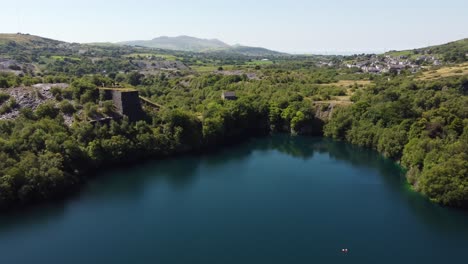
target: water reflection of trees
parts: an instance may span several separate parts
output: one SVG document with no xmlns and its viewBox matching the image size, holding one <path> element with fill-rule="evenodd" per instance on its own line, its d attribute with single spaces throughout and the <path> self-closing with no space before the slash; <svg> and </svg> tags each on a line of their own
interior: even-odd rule
<svg viewBox="0 0 468 264">
<path fill-rule="evenodd" d="M 342 161 L 355 167 L 359 167 L 368 168 L 376 170 L 381 177 L 384 183 L 391 191 L 400 193 L 403 198 L 405 203 L 410 207 L 412 213 L 420 219 L 420 223 L 428 225 L 441 231 L 455 234 L 463 233 L 468 234 L 468 225 L 465 224 L 468 219 L 468 213 L 465 211 L 442 207 L 429 201 L 420 194 L 412 191 L 405 187 L 406 181 L 403 170 L 393 161 L 385 158 L 374 150 L 359 147 L 349 144 L 328 139 L 316 138 L 298 138 L 292 139 L 288 136 L 282 137 L 274 137 L 269 139 L 269 146 L 283 153 L 297 157 L 307 159 L 313 157 L 314 153 L 326 154 L 331 158 L 338 161 Z"/>
<path fill-rule="evenodd" d="M 139 199 L 145 194 L 144 189 L 150 184 L 166 183 L 176 190 L 190 188 L 202 174 L 198 173 L 201 168 L 212 169 L 225 166 L 229 163 L 241 165 L 255 152 L 264 152 L 275 151 L 306 160 L 312 158 L 317 154 L 324 154 L 337 161 L 341 161 L 356 167 L 375 169 L 383 178 L 384 183 L 393 191 L 401 193 L 412 210 L 427 225 L 442 226 L 449 231 L 455 231 L 468 218 L 464 212 L 456 212 L 441 208 L 423 199 L 414 193 L 406 192 L 403 187 L 404 178 L 401 170 L 393 161 L 386 159 L 374 151 L 335 141 L 321 138 L 305 137 L 292 137 L 288 135 L 275 135 L 275 136 L 251 140 L 246 142 L 201 155 L 187 155 L 156 161 L 147 161 L 136 165 L 117 168 L 103 173 L 96 179 L 89 183 L 83 195 L 89 202 L 113 200 L 117 202 L 132 199 Z M 65 201 L 57 204 L 49 204 L 41 209 L 0 217 L 0 232 L 8 230 L 13 226 L 26 226 L 56 219 L 62 216 L 69 204 Z M 462 217 L 453 217 L 453 214 L 462 214 Z M 75 197 L 71 200 L 80 200 L 80 197 Z M 468 226 L 463 230 L 468 233 Z"/>
<path fill-rule="evenodd" d="M 3 232 L 8 232 L 12 230 L 17 227 L 26 226 L 39 225 L 48 223 L 52 219 L 57 219 L 63 216 L 65 209 L 65 203 L 69 201 L 62 201 L 58 202 L 52 202 L 48 204 L 34 207 L 27 210 L 13 211 L 8 212 L 4 215 L 0 216 L 0 235 L 1 237 Z"/>
<path fill-rule="evenodd" d="M 251 145 L 252 142 L 247 142 L 236 147 L 232 146 L 208 153 L 204 154 L 191 154 L 155 161 L 145 161 L 139 164 L 132 165 L 106 171 L 94 181 L 90 183 L 85 196 L 95 199 L 137 199 L 144 194 L 144 189 L 149 184 L 168 183 L 174 190 L 188 188 L 196 181 L 199 174 L 197 172 L 202 166 L 206 168 L 212 168 L 225 166 L 229 162 L 242 162 L 247 159 L 254 149 Z"/>
<path fill-rule="evenodd" d="M 391 188 L 400 190 L 404 180 L 403 173 L 400 167 L 395 164 L 395 162 L 385 158 L 375 151 L 351 145 L 343 142 L 335 141 L 330 139 L 301 137 L 293 138 L 289 136 L 283 136 L 279 137 L 273 137 L 269 139 L 271 148 L 295 157 L 306 159 L 312 158 L 315 153 L 328 155 L 332 160 L 341 161 L 356 167 L 360 167 L 375 170 L 382 175 L 383 179 Z"/>
</svg>

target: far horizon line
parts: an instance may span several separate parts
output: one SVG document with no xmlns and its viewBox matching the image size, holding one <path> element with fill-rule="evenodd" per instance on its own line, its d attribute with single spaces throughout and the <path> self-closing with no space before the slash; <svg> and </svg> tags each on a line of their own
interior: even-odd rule
<svg viewBox="0 0 468 264">
<path fill-rule="evenodd" d="M 149 39 L 141 39 L 143 38 L 132 40 L 106 41 L 80 42 L 65 40 L 58 39 L 58 38 L 42 36 L 37 34 L 18 32 L 13 33 L 2 33 L 5 34 L 20 34 L 37 36 L 39 37 L 52 39 L 60 41 L 72 43 L 87 44 L 93 44 L 106 43 L 117 44 L 122 42 L 133 41 L 137 41 L 154 40 L 152 39 L 167 37 L 167 38 L 188 37 L 205 40 L 216 40 L 224 43 L 230 46 L 234 46 L 238 45 L 243 46 L 263 48 L 275 51 L 292 55 L 313 55 L 346 56 L 364 54 L 383 54 L 390 51 L 400 51 L 411 50 L 447 44 L 461 40 L 467 39 L 468 37 L 447 41 L 436 43 L 429 43 L 424 46 L 419 47 L 403 48 L 381 48 L 377 49 L 357 50 L 326 50 L 304 51 L 291 51 L 279 49 L 269 48 L 265 46 L 251 45 L 246 45 L 238 43 L 232 44 L 226 42 L 218 38 L 213 38 L 193 36 L 188 35 L 184 34 L 180 34 L 172 36 L 168 35 L 162 35 Z"/>
</svg>

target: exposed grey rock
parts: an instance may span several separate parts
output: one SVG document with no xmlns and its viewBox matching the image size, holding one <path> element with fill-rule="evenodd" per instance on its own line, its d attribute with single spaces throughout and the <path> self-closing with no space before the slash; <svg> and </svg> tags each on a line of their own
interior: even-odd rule
<svg viewBox="0 0 468 264">
<path fill-rule="evenodd" d="M 34 110 L 40 105 L 48 101 L 53 101 L 58 104 L 50 90 L 54 87 L 58 87 L 64 89 L 70 86 L 65 83 L 50 84 L 44 83 L 37 84 L 30 87 L 18 87 L 3 89 L 2 92 L 8 94 L 17 101 L 17 107 L 13 109 L 9 112 L 2 115 L 0 115 L 0 120 L 9 120 L 17 118 L 20 114 L 20 110 L 23 108 L 29 108 Z M 69 116 L 63 116 L 67 124 L 71 124 L 73 118 Z"/>
</svg>

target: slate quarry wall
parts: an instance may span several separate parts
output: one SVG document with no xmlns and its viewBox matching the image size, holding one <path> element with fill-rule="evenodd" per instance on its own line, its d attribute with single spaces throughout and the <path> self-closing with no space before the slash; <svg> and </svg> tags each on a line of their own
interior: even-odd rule
<svg viewBox="0 0 468 264">
<path fill-rule="evenodd" d="M 140 120 L 144 118 L 144 113 L 141 105 L 138 91 L 132 91 L 115 89 L 101 89 L 100 91 L 102 94 L 101 100 L 112 100 L 115 107 L 118 113 L 128 117 L 130 121 L 136 121 Z"/>
</svg>

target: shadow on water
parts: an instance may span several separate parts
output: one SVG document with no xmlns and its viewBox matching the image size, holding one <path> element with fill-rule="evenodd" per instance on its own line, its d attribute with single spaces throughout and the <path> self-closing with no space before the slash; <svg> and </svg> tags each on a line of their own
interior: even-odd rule
<svg viewBox="0 0 468 264">
<path fill-rule="evenodd" d="M 62 217 L 66 209 L 66 205 L 65 202 L 55 202 L 45 205 L 38 206 L 25 211 L 14 211 L 10 212 L 6 215 L 0 215 L 0 236 L 3 232 L 7 232 L 15 228 L 21 228 L 25 227 L 38 226 L 48 223 L 50 220 L 55 219 Z"/>
<path fill-rule="evenodd" d="M 189 188 L 197 179 L 197 172 L 201 167 L 210 168 L 222 167 L 229 163 L 234 162 L 241 163 L 249 157 L 253 150 L 249 145 L 251 143 L 247 142 L 237 147 L 231 147 L 216 151 L 211 152 L 208 154 L 191 154 L 183 155 L 178 157 L 154 161 L 146 161 L 139 164 L 115 170 L 110 170 L 100 175 L 98 180 L 91 182 L 88 187 L 96 187 L 98 191 L 90 193 L 95 197 L 99 197 L 108 198 L 113 196 L 124 197 L 137 197 L 142 195 L 144 189 L 149 182 L 163 182 L 175 189 L 182 189 Z"/>
<path fill-rule="evenodd" d="M 246 162 L 253 152 L 261 152 L 276 151 L 305 160 L 312 159 L 315 154 L 326 154 L 333 160 L 346 163 L 359 168 L 375 170 L 380 174 L 386 186 L 403 196 L 410 210 L 425 224 L 443 227 L 450 231 L 454 231 L 465 225 L 468 218 L 466 211 L 459 211 L 438 206 L 428 201 L 419 194 L 408 190 L 402 169 L 392 161 L 371 150 L 358 147 L 345 143 L 317 137 L 294 137 L 287 135 L 275 135 L 270 137 L 251 140 L 237 146 L 222 149 L 208 154 L 198 155 L 186 155 L 175 158 L 155 161 L 146 161 L 139 164 L 122 168 L 108 170 L 85 186 L 84 192 L 71 200 L 37 207 L 27 211 L 0 216 L 0 233 L 25 226 L 41 224 L 63 216 L 70 203 L 79 203 L 82 199 L 96 201 L 138 199 L 144 194 L 144 190 L 147 185 L 165 183 L 175 190 L 189 188 L 196 182 L 198 177 L 204 177 L 196 172 L 201 169 L 211 169 L 224 166 L 229 163 L 236 165 Z M 461 217 L 452 217 L 455 215 L 461 215 Z"/>
<path fill-rule="evenodd" d="M 189 188 L 192 183 L 196 181 L 196 171 L 202 166 L 211 168 L 224 166 L 228 162 L 241 162 L 246 159 L 254 150 L 251 144 L 257 139 L 253 139 L 235 147 L 229 147 L 213 151 L 209 153 L 200 155 L 191 154 L 183 155 L 178 157 L 159 160 L 145 160 L 138 164 L 120 167 L 117 169 L 109 169 L 99 173 L 99 177 L 94 178 L 83 187 L 83 192 L 68 199 L 35 206 L 26 210 L 11 211 L 4 215 L 0 215 L 0 234 L 4 231 L 8 231 L 12 228 L 18 228 L 30 226 L 31 224 L 38 225 L 45 223 L 52 219 L 63 217 L 69 203 L 78 202 L 82 199 L 102 200 L 115 199 L 125 200 L 129 198 L 137 199 L 143 195 L 145 186 L 151 181 L 157 181 L 164 182 L 176 189 L 180 189 Z M 149 170 L 155 173 L 148 173 Z"/>
</svg>

